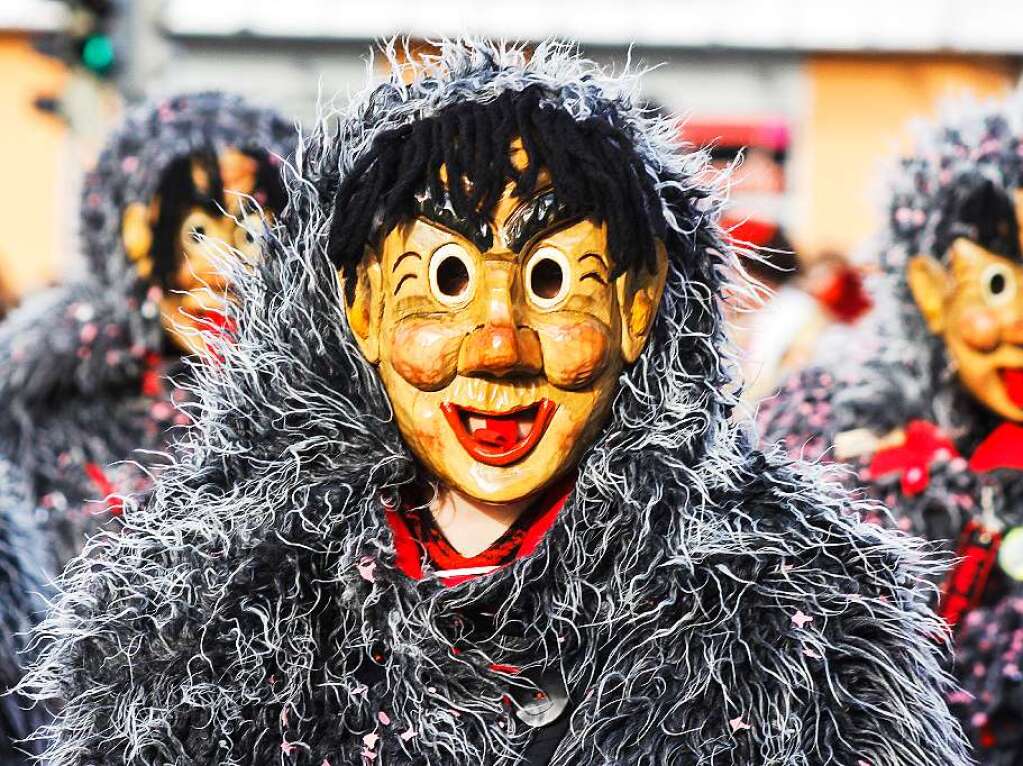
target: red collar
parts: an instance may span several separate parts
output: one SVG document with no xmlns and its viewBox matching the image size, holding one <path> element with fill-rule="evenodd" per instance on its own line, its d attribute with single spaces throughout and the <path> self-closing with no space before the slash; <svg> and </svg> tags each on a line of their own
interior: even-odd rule
<svg viewBox="0 0 1023 766">
<path fill-rule="evenodd" d="M 1005 422 L 996 428 L 977 448 L 970 459 L 969 466 L 972 471 L 980 473 L 1001 469 L 1023 470 L 1023 425 L 1012 422 Z"/>
<path fill-rule="evenodd" d="M 410 520 L 400 510 L 385 508 L 385 516 L 394 537 L 397 567 L 407 576 L 418 581 L 423 578 L 423 554 L 434 568 L 442 570 L 485 568 L 502 566 L 530 555 L 534 552 L 555 521 L 574 485 L 574 478 L 558 482 L 538 499 L 536 507 L 539 511 L 530 514 L 528 523 L 514 527 L 486 550 L 476 556 L 464 557 L 457 553 L 444 538 L 421 540 L 414 532 L 422 535 L 424 527 Z M 469 572 L 440 579 L 443 585 L 449 587 L 481 575 Z"/>
</svg>

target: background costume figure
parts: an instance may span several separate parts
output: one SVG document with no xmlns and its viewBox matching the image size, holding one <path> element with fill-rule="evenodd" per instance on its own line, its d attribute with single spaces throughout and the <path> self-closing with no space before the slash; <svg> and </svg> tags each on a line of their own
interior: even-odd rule
<svg viewBox="0 0 1023 766">
<path fill-rule="evenodd" d="M 1023 518 L 1023 265 L 1019 222 L 1023 209 L 1023 104 L 1018 97 L 999 108 L 980 112 L 931 128 L 912 157 L 903 160 L 892 182 L 885 227 L 877 244 L 884 275 L 875 289 L 880 306 L 862 334 L 839 350 L 844 358 L 825 361 L 788 381 L 776 399 L 765 402 L 760 417 L 765 441 L 783 440 L 789 452 L 850 462 L 855 471 L 848 481 L 886 504 L 900 527 L 944 544 L 963 558 L 943 582 L 938 611 L 957 631 L 956 674 L 966 689 L 951 698 L 984 764 L 1015 764 L 1023 754 L 1020 622 L 1023 604 L 1017 581 L 1023 577 L 1023 540 L 1017 528 Z"/>
<path fill-rule="evenodd" d="M 163 471 L 148 505 L 125 518 L 125 531 L 78 570 L 43 632 L 53 637 L 31 681 L 42 696 L 59 693 L 66 702 L 53 729 L 52 763 L 386 764 L 664 764 L 965 764 L 963 746 L 943 700 L 933 616 L 920 606 L 916 583 L 931 566 L 904 538 L 856 520 L 849 498 L 778 455 L 759 452 L 730 420 L 734 402 L 721 322 L 721 274 L 735 259 L 716 224 L 720 202 L 698 183 L 707 158 L 679 151 L 674 126 L 636 110 L 628 79 L 613 79 L 566 48 L 547 44 L 525 53 L 484 43 L 444 43 L 441 58 L 394 76 L 353 103 L 336 130 L 326 125 L 305 145 L 282 227 L 268 233 L 261 268 L 237 273 L 237 337 L 199 379 L 200 412 L 178 462 Z M 496 512 L 526 500 L 509 533 L 477 556 L 458 548 L 434 512 L 440 497 L 490 499 Z M 483 565 L 451 572 L 451 549 Z"/>
<path fill-rule="evenodd" d="M 28 483 L 27 496 L 52 534 L 55 572 L 82 547 L 84 532 L 121 511 L 121 495 L 144 491 L 151 478 L 129 460 L 147 461 L 143 450 L 164 450 L 172 427 L 187 422 L 187 416 L 172 405 L 185 395 L 164 378 L 165 373 L 189 374 L 179 362 L 184 352 L 195 350 L 197 334 L 188 325 L 208 326 L 220 322 L 217 292 L 224 286 L 210 265 L 219 241 L 255 253 L 254 235 L 259 235 L 259 205 L 269 212 L 281 209 L 284 193 L 278 157 L 291 153 L 294 128 L 275 113 L 249 106 L 237 97 L 209 93 L 179 96 L 135 111 L 108 143 L 97 164 L 84 180 L 80 226 L 83 247 L 91 272 L 88 278 L 31 298 L 0 327 L 0 396 L 6 404 L 0 416 L 0 458 L 18 466 Z"/>
<path fill-rule="evenodd" d="M 36 596 L 83 545 L 86 534 L 122 511 L 121 495 L 146 490 L 151 479 L 146 470 L 126 461 L 158 462 L 141 450 L 163 450 L 169 442 L 171 426 L 188 421 L 175 407 L 185 395 L 162 377 L 169 370 L 187 378 L 180 356 L 194 347 L 195 333 L 171 328 L 170 320 L 210 323 L 216 320 L 214 293 L 195 289 L 200 279 L 215 290 L 220 284 L 211 275 L 205 237 L 220 238 L 241 249 L 255 250 L 245 238 L 259 232 L 257 203 L 267 211 L 280 210 L 284 195 L 277 156 L 291 153 L 294 129 L 274 113 L 252 107 L 231 96 L 209 93 L 177 97 L 133 112 L 111 140 L 84 184 L 81 211 L 81 236 L 91 273 L 88 278 L 31 298 L 0 327 L 0 507 L 0 560 L 4 561 L 0 618 L 0 681 L 7 690 L 20 679 L 17 630 L 26 631 L 43 610 Z M 42 713 L 18 713 L 25 700 L 7 696 L 3 705 L 3 750 L 35 729 Z M 245 229 L 221 211 L 248 218 Z M 242 197 L 225 189 L 252 196 L 243 211 Z"/>
</svg>

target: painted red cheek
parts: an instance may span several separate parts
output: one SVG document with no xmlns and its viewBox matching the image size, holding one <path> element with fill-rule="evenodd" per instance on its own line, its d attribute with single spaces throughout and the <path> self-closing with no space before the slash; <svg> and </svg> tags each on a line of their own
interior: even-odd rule
<svg viewBox="0 0 1023 766">
<path fill-rule="evenodd" d="M 456 374 L 458 353 L 465 332 L 458 327 L 449 327 L 435 321 L 412 321 L 403 322 L 395 331 L 391 341 L 391 363 L 397 373 L 410 384 L 422 390 L 437 390 L 449 384 Z"/>
<path fill-rule="evenodd" d="M 594 320 L 583 320 L 549 325 L 541 330 L 541 344 L 543 352 L 544 370 L 549 381 L 556 386 L 569 389 L 582 387 L 590 383 L 603 372 L 607 364 L 611 346 L 610 331 L 606 326 Z"/>
<path fill-rule="evenodd" d="M 960 316 L 957 324 L 959 333 L 963 341 L 977 351 L 986 352 L 992 351 L 1000 344 L 1000 327 L 998 319 L 995 313 L 986 308 L 978 307 L 966 310 Z"/>
</svg>

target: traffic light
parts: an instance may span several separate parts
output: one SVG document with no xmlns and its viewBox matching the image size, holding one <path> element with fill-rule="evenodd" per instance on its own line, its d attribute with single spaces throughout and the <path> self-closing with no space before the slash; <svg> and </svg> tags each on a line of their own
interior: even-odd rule
<svg viewBox="0 0 1023 766">
<path fill-rule="evenodd" d="M 82 69 L 100 78 L 108 78 L 115 74 L 119 63 L 118 48 L 114 33 L 118 9 L 117 0 L 63 0 L 67 7 L 66 20 L 62 28 L 53 34 L 44 36 L 37 41 L 35 46 L 41 53 L 61 59 L 70 67 Z"/>
<path fill-rule="evenodd" d="M 69 29 L 71 40 L 71 48 L 76 58 L 76 64 L 100 77 L 110 76 L 115 70 L 117 62 L 117 52 L 112 32 L 112 28 L 116 9 L 114 0 L 67 0 L 70 6 L 71 15 Z"/>
</svg>

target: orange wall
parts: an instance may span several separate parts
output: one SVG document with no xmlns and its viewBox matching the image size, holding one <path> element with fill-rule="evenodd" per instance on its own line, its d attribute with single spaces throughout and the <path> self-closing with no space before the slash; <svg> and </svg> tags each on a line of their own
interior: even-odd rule
<svg viewBox="0 0 1023 766">
<path fill-rule="evenodd" d="M 1005 94 L 1020 75 L 1018 65 L 1006 59 L 989 57 L 889 56 L 857 56 L 831 55 L 811 57 L 806 64 L 810 93 L 808 119 L 801 132 L 799 193 L 803 195 L 799 205 L 797 241 L 810 254 L 828 247 L 847 252 L 861 242 L 877 227 L 881 181 L 892 156 L 910 146 L 908 124 L 915 117 L 933 116 L 944 99 L 967 93 L 982 96 Z"/>
<path fill-rule="evenodd" d="M 66 134 L 63 123 L 55 117 L 38 111 L 32 104 L 38 95 L 59 93 L 66 71 L 60 62 L 37 53 L 26 37 L 0 34 L 0 123 L 3 139 L 3 182 L 0 186 L 0 279 L 15 293 L 22 293 L 57 277 L 66 236 L 64 224 L 57 217 L 66 206 L 61 190 L 62 151 Z"/>
</svg>

